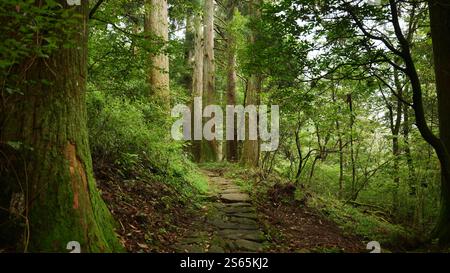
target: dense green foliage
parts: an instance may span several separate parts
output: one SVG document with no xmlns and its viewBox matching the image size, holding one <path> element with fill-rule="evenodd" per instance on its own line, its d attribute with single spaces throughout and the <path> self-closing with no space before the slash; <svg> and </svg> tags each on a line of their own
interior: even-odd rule
<svg viewBox="0 0 450 273">
<path fill-rule="evenodd" d="M 155 41 L 146 39 L 145 35 L 136 32 L 144 15 L 132 1 L 126 2 L 119 2 L 103 6 L 95 15 L 95 19 L 91 21 L 91 38 L 89 42 L 90 51 L 87 102 L 89 134 L 89 140 L 94 161 L 95 167 L 101 169 L 103 165 L 112 164 L 124 179 L 144 177 L 154 181 L 163 181 L 175 187 L 181 192 L 190 196 L 199 190 L 204 191 L 206 186 L 193 165 L 189 160 L 189 156 L 183 144 L 172 140 L 169 134 L 172 120 L 159 105 L 149 100 L 146 72 L 148 54 L 159 51 L 159 47 L 155 47 Z M 186 91 L 182 85 L 173 80 L 172 87 L 174 103 L 186 101 Z M 172 64 L 176 67 L 184 49 L 177 40 L 173 40 L 170 47 L 171 55 L 175 60 Z M 174 78 L 182 79 L 184 75 L 175 70 L 171 72 Z M 116 7 L 122 8 L 127 19 L 117 13 Z"/>
<path fill-rule="evenodd" d="M 367 204 L 369 211 L 383 211 L 389 220 L 412 228 L 422 235 L 431 232 L 437 219 L 440 199 L 440 166 L 434 152 L 422 138 L 414 124 L 414 116 L 411 108 L 402 102 L 410 102 L 412 94 L 407 77 L 389 63 L 401 63 L 389 49 L 362 32 L 350 14 L 361 20 L 368 31 L 387 38 L 395 47 L 397 43 L 392 36 L 392 27 L 389 22 L 389 5 L 344 4 L 339 1 L 328 1 L 322 5 L 314 4 L 310 1 L 281 1 L 275 4 L 268 3 L 265 7 L 264 23 L 261 28 L 268 43 L 261 46 L 258 51 L 260 58 L 272 63 L 266 66 L 268 95 L 271 101 L 280 105 L 283 110 L 281 133 L 283 140 L 279 151 L 267 156 L 263 166 L 269 171 L 274 170 L 291 180 L 296 181 L 319 193 L 348 202 Z M 433 130 L 437 131 L 436 100 L 433 82 L 433 69 L 430 65 L 431 40 L 426 35 L 427 8 L 425 4 L 415 3 L 409 5 L 405 3 L 400 5 L 403 19 L 410 28 L 405 30 L 412 44 L 412 52 L 423 83 L 426 118 Z M 395 139 L 398 145 L 394 154 L 392 143 Z M 272 43 L 274 36 L 281 37 Z M 375 29 L 384 30 L 378 33 Z"/>
<path fill-rule="evenodd" d="M 154 56 L 168 56 L 170 65 L 168 73 L 170 80 L 170 105 L 191 105 L 196 80 L 203 86 L 203 98 L 224 108 L 231 96 L 237 104 L 280 105 L 280 145 L 275 151 L 264 152 L 254 149 L 257 159 L 247 168 L 226 162 L 201 165 L 206 168 L 223 168 L 256 200 L 270 200 L 270 191 L 281 184 L 295 188 L 295 195 L 287 203 L 311 208 L 338 224 L 348 233 L 367 240 L 376 240 L 393 250 L 415 249 L 440 237 L 433 233 L 439 218 L 446 220 L 445 197 L 445 165 L 422 128 L 428 128 L 431 135 L 439 137 L 443 129 L 436 84 L 429 4 L 423 1 L 381 0 L 379 4 L 356 0 L 291 0 L 215 1 L 213 14 L 206 15 L 205 1 L 168 0 L 169 24 L 167 41 L 148 31 L 149 1 L 120 0 L 92 1 L 84 11 L 89 35 L 86 50 L 82 32 L 73 26 L 82 18 L 80 11 L 60 0 L 32 1 L 2 0 L 0 7 L 0 109 L 2 113 L 14 108 L 8 98 L 30 100 L 24 90 L 46 90 L 55 84 L 46 78 L 51 74 L 55 79 L 71 78 L 58 83 L 80 96 L 71 103 L 59 97 L 54 110 L 32 101 L 23 117 L 35 116 L 33 107 L 54 112 L 55 117 L 63 116 L 65 109 L 80 111 L 81 138 L 64 140 L 68 147 L 58 147 L 60 163 L 68 161 L 69 166 L 65 187 L 67 196 L 75 196 L 74 204 L 67 202 L 65 209 L 78 208 L 76 181 L 94 183 L 90 159 L 84 165 L 76 161 L 91 154 L 94 175 L 114 171 L 114 178 L 166 185 L 180 193 L 173 200 L 195 201 L 207 191 L 208 185 L 194 161 L 195 142 L 173 140 L 170 134 L 173 119 L 156 97 L 151 81 Z M 80 75 L 50 70 L 55 52 L 73 61 L 69 49 L 79 58 Z M 0 139 L 0 152 L 32 151 L 33 147 L 25 147 L 21 141 Z M 199 43 L 203 55 L 199 58 L 210 62 L 206 69 L 202 66 L 203 78 L 195 79 L 195 55 Z M 210 35 L 214 35 L 214 59 L 203 51 Z M 217 151 L 204 149 L 210 141 L 202 141 L 204 156 L 214 162 Z M 109 215 L 96 194 L 92 200 L 100 215 Z M 227 141 L 217 141 L 216 148 L 221 151 L 219 161 L 226 158 Z M 8 165 L 0 169 L 10 171 L 23 163 L 10 163 L 10 156 L 3 156 Z M 238 156 L 243 162 L 245 142 L 237 143 Z M 206 17 L 215 20 L 206 36 Z M 38 64 L 48 74 L 30 73 Z M 0 138 L 7 117 L 0 116 Z M 8 193 L 0 201 L 6 205 L 12 200 Z M 420 81 L 415 87 L 411 75 L 416 72 Z M 201 22 L 203 31 L 196 30 L 194 22 Z M 77 155 L 77 142 L 86 144 Z M 79 181 L 73 178 L 77 166 L 79 170 Z M 2 208 L 6 220 L 9 208 Z M 444 220 L 442 229 L 450 230 Z"/>
<path fill-rule="evenodd" d="M 433 228 L 438 216 L 440 197 L 440 172 L 439 163 L 432 149 L 422 138 L 414 123 L 414 113 L 407 104 L 412 96 L 407 77 L 393 65 L 401 63 L 390 50 L 362 32 L 354 18 L 361 18 L 364 25 L 370 20 L 375 22 L 371 29 L 384 29 L 388 38 L 391 32 L 388 5 L 345 4 L 337 0 L 315 5 L 310 1 L 281 1 L 274 3 L 267 1 L 262 7 L 262 19 L 248 16 L 248 4 L 239 3 L 230 22 L 226 3 L 218 5 L 216 27 L 216 90 L 219 104 L 225 105 L 227 82 L 227 43 L 229 35 L 234 38 L 237 57 L 237 104 L 244 102 L 249 77 L 257 72 L 263 79 L 263 91 L 260 95 L 260 104 L 279 104 L 282 112 L 279 150 L 261 155 L 260 164 L 263 178 L 275 174 L 319 195 L 310 204 L 323 210 L 343 226 L 352 226 L 353 221 L 357 223 L 353 231 L 369 239 L 374 238 L 392 245 L 406 238 L 404 229 L 413 230 L 418 237 L 426 238 Z M 146 99 L 145 67 L 147 55 L 159 49 L 135 31 L 144 18 L 138 8 L 130 3 L 106 5 L 97 12 L 91 24 L 90 57 L 90 72 L 88 101 L 91 148 L 98 162 L 107 159 L 120 167 L 119 172 L 129 172 L 137 165 L 164 176 L 184 175 L 189 154 L 181 152 L 188 150 L 168 139 L 166 133 L 171 121 Z M 171 25 L 170 60 L 171 95 L 173 103 L 189 101 L 192 63 L 188 58 L 193 46 L 186 18 L 201 11 L 197 3 L 177 3 L 170 7 Z M 433 91 L 434 74 L 431 66 L 431 39 L 426 35 L 428 18 L 426 5 L 422 3 L 400 4 L 415 62 L 423 82 L 426 115 L 432 130 L 437 131 L 436 95 Z M 256 30 L 259 34 L 254 43 L 248 43 L 249 32 Z M 111 11 L 119 5 L 126 16 Z M 398 42 L 389 37 L 389 43 L 396 47 Z M 348 223 L 349 214 L 354 220 Z M 185 27 L 184 35 L 179 31 Z"/>
</svg>

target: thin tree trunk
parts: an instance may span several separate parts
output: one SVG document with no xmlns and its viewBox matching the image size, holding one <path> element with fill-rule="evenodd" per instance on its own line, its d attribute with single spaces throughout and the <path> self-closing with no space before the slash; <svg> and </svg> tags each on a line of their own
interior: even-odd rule
<svg viewBox="0 0 450 273">
<path fill-rule="evenodd" d="M 339 191 L 338 196 L 341 197 L 343 196 L 344 188 L 344 155 L 343 146 L 342 135 L 340 131 L 340 124 L 338 120 L 336 120 L 336 128 L 338 132 L 338 136 L 339 156 Z"/>
<path fill-rule="evenodd" d="M 352 173 L 351 192 L 351 196 L 353 196 L 355 192 L 356 188 L 356 165 L 354 151 L 354 140 L 353 133 L 354 121 L 353 102 L 352 95 L 348 93 L 347 98 L 347 102 L 349 106 L 350 116 L 350 154 Z"/>
<path fill-rule="evenodd" d="M 297 128 L 295 132 L 295 140 L 297 151 L 299 157 L 299 161 L 296 175 L 295 179 L 297 186 L 300 182 L 300 179 L 303 168 L 303 164 L 304 162 L 301 148 L 300 135 L 299 136 L 300 132 L 301 124 L 300 121 L 297 126 Z"/>
<path fill-rule="evenodd" d="M 403 130 L 404 152 L 406 156 L 406 158 L 408 169 L 408 178 L 410 185 L 411 194 L 415 195 L 416 186 L 414 182 L 412 182 L 416 180 L 415 177 L 414 164 L 413 159 L 411 154 L 410 143 L 409 144 L 410 136 L 411 126 L 409 118 L 409 106 L 405 104 L 403 106 Z"/>
<path fill-rule="evenodd" d="M 314 160 L 312 164 L 309 177 L 308 182 L 310 184 L 312 180 L 314 173 L 317 161 L 320 159 L 320 154 L 316 156 L 315 156 Z"/>
<path fill-rule="evenodd" d="M 344 156 L 343 145 L 342 134 L 340 126 L 339 118 L 338 117 L 340 116 L 341 108 L 342 107 L 338 106 L 338 111 L 339 115 L 336 115 L 336 117 L 335 124 L 338 138 L 339 156 L 339 191 L 338 196 L 340 199 L 343 195 L 344 186 L 343 188 L 344 181 Z M 332 98 L 333 102 L 335 103 L 337 102 L 335 89 L 334 91 L 333 89 Z"/>
<path fill-rule="evenodd" d="M 394 122 L 394 114 L 391 106 L 390 111 L 391 126 L 392 140 L 392 150 L 394 159 L 393 164 L 393 172 L 394 176 L 393 181 L 395 186 L 393 198 L 393 211 L 394 215 L 398 215 L 399 205 L 399 196 L 400 176 L 399 178 L 400 170 L 399 165 L 400 157 L 399 134 L 401 126 L 402 114 L 402 103 L 401 99 L 403 95 L 402 87 L 398 77 L 398 71 L 394 69 L 394 80 L 396 88 L 397 95 L 396 116 Z"/>
</svg>

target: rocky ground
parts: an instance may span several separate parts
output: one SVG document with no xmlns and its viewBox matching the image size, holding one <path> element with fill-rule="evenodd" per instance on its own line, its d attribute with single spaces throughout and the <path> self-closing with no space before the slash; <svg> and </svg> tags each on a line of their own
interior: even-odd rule
<svg viewBox="0 0 450 273">
<path fill-rule="evenodd" d="M 230 180 L 224 178 L 218 173 L 207 171 L 203 171 L 205 175 L 209 177 L 210 191 L 201 210 L 201 215 L 197 221 L 193 221 L 192 228 L 180 242 L 176 246 L 177 252 L 212 252 L 216 253 L 239 252 L 262 252 L 268 244 L 257 217 L 256 209 L 252 203 L 249 196 Z"/>
</svg>

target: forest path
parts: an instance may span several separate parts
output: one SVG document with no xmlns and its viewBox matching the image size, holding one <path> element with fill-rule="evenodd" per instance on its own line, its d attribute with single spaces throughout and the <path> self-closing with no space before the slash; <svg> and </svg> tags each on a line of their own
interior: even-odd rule
<svg viewBox="0 0 450 273">
<path fill-rule="evenodd" d="M 263 251 L 265 244 L 265 234 L 261 231 L 256 212 L 256 208 L 252 204 L 249 196 L 245 193 L 231 180 L 222 177 L 220 173 L 204 170 L 201 171 L 208 179 L 210 190 L 204 199 L 204 204 L 200 210 L 200 214 L 198 218 L 193 221 L 190 232 L 184 237 L 176 247 L 177 252 L 201 253 L 208 252 L 218 253 L 239 252 L 259 252 Z"/>
</svg>

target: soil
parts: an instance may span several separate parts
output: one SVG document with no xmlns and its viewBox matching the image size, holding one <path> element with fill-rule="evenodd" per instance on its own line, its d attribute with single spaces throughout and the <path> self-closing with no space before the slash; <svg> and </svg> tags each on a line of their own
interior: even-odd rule
<svg viewBox="0 0 450 273">
<path fill-rule="evenodd" d="M 272 248 L 268 251 L 273 252 L 347 252 L 367 252 L 361 239 L 355 236 L 347 235 L 333 222 L 315 213 L 312 209 L 305 207 L 295 206 L 287 204 L 280 204 L 276 205 L 268 202 L 258 206 L 258 211 L 264 220 L 268 231 L 275 234 L 271 238 Z"/>
<path fill-rule="evenodd" d="M 161 253 L 174 252 L 173 246 L 185 232 L 187 232 L 192 221 L 195 221 L 195 215 L 191 213 L 191 204 L 186 203 L 177 192 L 177 190 L 159 181 L 150 181 L 143 179 L 131 179 L 125 180 L 121 177 L 115 174 L 114 170 L 103 166 L 101 170 L 97 169 L 95 173 L 98 186 L 102 193 L 102 197 L 107 205 L 117 223 L 117 232 L 120 240 L 128 252 L 139 253 L 146 253 L 157 252 Z"/>
</svg>

